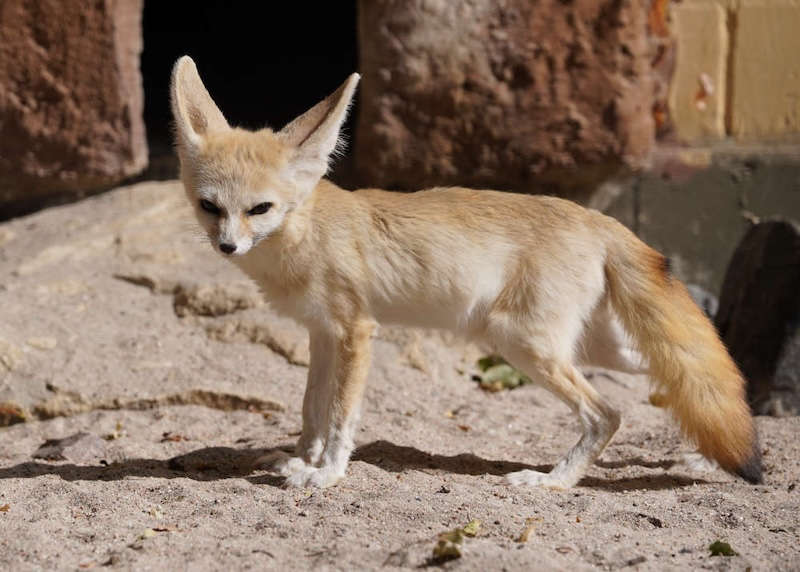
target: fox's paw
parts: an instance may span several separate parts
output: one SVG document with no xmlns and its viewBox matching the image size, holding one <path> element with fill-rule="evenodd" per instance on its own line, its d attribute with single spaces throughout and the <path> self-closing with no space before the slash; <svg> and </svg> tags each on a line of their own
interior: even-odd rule
<svg viewBox="0 0 800 572">
<path fill-rule="evenodd" d="M 266 468 L 283 476 L 289 476 L 307 467 L 307 465 L 304 460 L 298 457 L 293 457 L 283 451 L 274 451 L 259 458 L 255 464 Z"/>
<path fill-rule="evenodd" d="M 304 487 L 327 488 L 335 484 L 344 477 L 344 473 L 331 467 L 326 467 L 318 468 L 305 465 L 287 476 L 285 483 L 287 487 L 301 488 Z"/>
<path fill-rule="evenodd" d="M 707 458 L 698 452 L 694 453 L 685 453 L 679 463 L 679 465 L 683 466 L 693 471 L 702 472 L 711 472 L 719 469 L 719 465 L 716 461 Z"/>
<path fill-rule="evenodd" d="M 564 490 L 571 487 L 566 483 L 549 473 L 544 473 L 531 470 L 523 470 L 516 472 L 510 473 L 505 476 L 506 481 L 513 486 L 522 486 L 522 485 L 543 487 L 553 489 Z"/>
</svg>

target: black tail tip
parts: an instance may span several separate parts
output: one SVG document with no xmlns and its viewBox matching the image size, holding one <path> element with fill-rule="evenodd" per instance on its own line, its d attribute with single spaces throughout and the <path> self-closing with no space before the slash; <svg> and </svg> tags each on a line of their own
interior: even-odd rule
<svg viewBox="0 0 800 572">
<path fill-rule="evenodd" d="M 755 448 L 752 455 L 736 469 L 735 473 L 746 481 L 752 484 L 759 484 L 763 483 L 762 462 L 760 452 L 757 447 Z"/>
</svg>

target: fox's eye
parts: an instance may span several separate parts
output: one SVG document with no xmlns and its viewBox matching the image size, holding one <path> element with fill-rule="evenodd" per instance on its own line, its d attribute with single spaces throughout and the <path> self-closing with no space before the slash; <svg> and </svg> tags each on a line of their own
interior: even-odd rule
<svg viewBox="0 0 800 572">
<path fill-rule="evenodd" d="M 220 214 L 220 208 L 212 202 L 205 199 L 202 199 L 199 204 L 202 209 L 207 212 L 211 214 L 218 215 Z"/>
<path fill-rule="evenodd" d="M 257 205 L 247 211 L 247 215 L 258 215 L 266 213 L 272 206 L 272 203 L 268 202 L 264 202 Z"/>
</svg>

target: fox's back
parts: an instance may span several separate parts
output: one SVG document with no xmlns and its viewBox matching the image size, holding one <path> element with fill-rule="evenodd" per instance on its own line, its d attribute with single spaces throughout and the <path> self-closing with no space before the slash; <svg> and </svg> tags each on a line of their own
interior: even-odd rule
<svg viewBox="0 0 800 572">
<path fill-rule="evenodd" d="M 341 279 L 355 278 L 371 311 L 380 321 L 400 322 L 423 326 L 468 328 L 495 304 L 507 288 L 537 290 L 536 298 L 546 305 L 550 284 L 569 282 L 595 288 L 602 275 L 604 248 L 602 215 L 561 199 L 458 188 L 445 188 L 409 193 L 402 193 L 368 189 L 350 193 L 325 184 L 315 202 L 316 219 L 320 220 L 318 250 L 327 251 L 324 259 L 337 261 L 330 274 L 342 273 Z"/>
</svg>

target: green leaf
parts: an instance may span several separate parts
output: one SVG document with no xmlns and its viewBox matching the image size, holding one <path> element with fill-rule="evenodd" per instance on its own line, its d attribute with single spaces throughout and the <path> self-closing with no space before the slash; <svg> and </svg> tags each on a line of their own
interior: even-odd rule
<svg viewBox="0 0 800 572">
<path fill-rule="evenodd" d="M 477 364 L 480 370 L 485 372 L 488 369 L 493 366 L 502 364 L 507 363 L 501 356 L 495 355 L 490 355 L 485 357 L 478 359 Z"/>
<path fill-rule="evenodd" d="M 714 542 L 708 547 L 711 552 L 711 556 L 734 556 L 739 554 L 733 550 L 729 543 L 718 540 Z"/>
<path fill-rule="evenodd" d="M 477 363 L 478 367 L 483 373 L 475 377 L 483 390 L 491 391 L 499 391 L 505 389 L 513 389 L 522 385 L 531 383 L 531 379 L 522 372 L 509 364 L 501 356 L 491 355 L 483 358 L 479 359 Z"/>
</svg>

